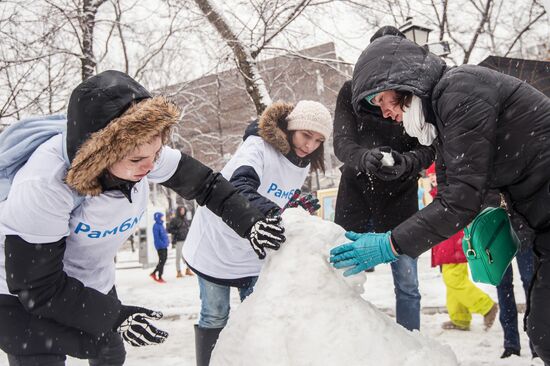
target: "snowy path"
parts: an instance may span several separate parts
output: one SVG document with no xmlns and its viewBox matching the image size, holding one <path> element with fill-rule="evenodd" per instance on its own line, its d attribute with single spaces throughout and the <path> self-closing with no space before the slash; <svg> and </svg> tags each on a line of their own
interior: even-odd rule
<svg viewBox="0 0 550 366">
<path fill-rule="evenodd" d="M 170 250 L 165 276 L 169 283 L 162 285 L 156 283 L 149 278 L 150 269 L 145 270 L 140 268 L 120 269 L 117 273 L 118 292 L 124 303 L 140 305 L 164 311 L 165 319 L 159 322 L 159 327 L 171 333 L 169 339 L 161 346 L 131 349 L 128 347 L 127 365 L 134 366 L 156 365 L 161 366 L 194 366 L 194 344 L 193 325 L 196 321 L 200 306 L 197 283 L 195 277 L 175 278 L 174 250 Z M 420 257 L 418 267 L 423 309 L 421 329 L 430 337 L 451 346 L 462 366 L 492 365 L 490 366 L 524 366 L 531 365 L 530 354 L 525 333 L 521 333 L 522 356 L 503 360 L 499 359 L 502 350 L 502 331 L 497 320 L 491 331 L 485 332 L 482 328 L 482 317 L 474 316 L 471 332 L 451 331 L 443 331 L 439 325 L 448 318 L 446 313 L 427 314 L 438 308 L 444 308 L 445 300 L 444 286 L 438 270 L 430 267 L 430 257 L 428 252 Z M 388 266 L 379 266 L 374 273 L 368 273 L 364 297 L 380 308 L 384 309 L 389 313 L 393 312 L 394 298 L 391 272 Z M 118 267 L 137 267 L 137 253 L 122 251 L 119 256 Z M 73 366 L 87 365 L 86 361 L 69 359 L 66 365 Z M 516 300 L 523 303 L 525 298 L 520 292 L 521 287 L 516 282 Z M 235 310 L 239 304 L 235 290 L 232 299 L 232 306 Z M 0 351 L 0 366 L 7 366 L 6 356 Z M 484 288 L 496 300 L 496 290 L 490 286 Z M 515 278 L 520 278 L 516 271 Z"/>
</svg>

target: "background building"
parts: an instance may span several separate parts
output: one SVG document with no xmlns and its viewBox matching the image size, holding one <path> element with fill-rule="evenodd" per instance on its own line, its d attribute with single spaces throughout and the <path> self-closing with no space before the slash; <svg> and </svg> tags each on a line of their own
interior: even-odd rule
<svg viewBox="0 0 550 366">
<path fill-rule="evenodd" d="M 246 127 L 256 116 L 254 105 L 244 88 L 243 77 L 237 69 L 231 69 L 220 73 L 208 75 L 192 81 L 171 86 L 158 92 L 170 96 L 183 110 L 182 120 L 174 140 L 174 145 L 216 170 L 220 170 L 231 157 L 241 142 Z M 334 43 L 327 43 L 315 47 L 258 62 L 258 67 L 273 101 L 280 100 L 293 103 L 303 99 L 320 101 L 333 113 L 338 92 L 342 84 L 350 77 L 352 70 L 351 65 L 344 63 L 336 54 Z M 325 145 L 327 173 L 309 177 L 306 186 L 311 190 L 336 186 L 339 178 L 338 159 L 333 155 L 332 138 Z"/>
</svg>

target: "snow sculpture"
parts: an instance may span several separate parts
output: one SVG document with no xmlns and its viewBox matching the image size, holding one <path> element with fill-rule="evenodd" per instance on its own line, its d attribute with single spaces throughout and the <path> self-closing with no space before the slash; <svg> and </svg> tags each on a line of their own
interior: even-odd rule
<svg viewBox="0 0 550 366">
<path fill-rule="evenodd" d="M 365 275 L 361 274 L 345 279 L 340 271 L 334 270 L 328 262 L 328 251 L 335 245 L 346 242 L 343 229 L 334 223 L 309 215 L 301 208 L 286 210 L 283 216 L 287 239 L 279 251 L 269 253 L 253 294 L 248 298 L 232 313 L 228 324 L 221 334 L 212 356 L 211 365 L 240 366 L 356 365 L 421 366 L 458 365 L 456 357 L 450 348 L 427 338 L 418 332 L 409 332 L 361 297 Z"/>
</svg>

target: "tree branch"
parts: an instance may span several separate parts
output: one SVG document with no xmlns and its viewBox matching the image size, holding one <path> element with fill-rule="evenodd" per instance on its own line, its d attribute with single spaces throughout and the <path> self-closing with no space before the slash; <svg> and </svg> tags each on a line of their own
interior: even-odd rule
<svg viewBox="0 0 550 366">
<path fill-rule="evenodd" d="M 523 28 L 516 36 L 513 41 L 504 55 L 504 57 L 508 56 L 508 55 L 511 51 L 515 45 L 523 35 L 526 32 L 541 18 L 547 13 L 544 9 L 540 14 Z"/>
<path fill-rule="evenodd" d="M 493 0 L 486 0 L 485 6 L 481 15 L 481 19 L 476 29 L 473 37 L 468 48 L 465 53 L 463 60 L 464 64 L 468 63 L 469 59 L 474 48 L 481 33 L 483 32 L 484 26 L 488 19 L 489 14 Z"/>
<path fill-rule="evenodd" d="M 268 37 L 264 39 L 261 45 L 256 48 L 251 54 L 252 58 L 256 58 L 263 48 L 268 44 L 289 25 L 302 13 L 312 0 L 302 0 L 292 11 L 287 18 L 279 28 Z"/>
<path fill-rule="evenodd" d="M 235 31 L 233 31 L 220 12 L 216 11 L 209 0 L 195 0 L 195 2 L 210 23 L 233 51 L 238 68 L 242 75 L 246 86 L 246 90 L 254 103 L 258 117 L 262 113 L 265 108 L 272 103 L 271 98 L 257 68 L 256 64 L 249 51 L 238 38 Z"/>
</svg>

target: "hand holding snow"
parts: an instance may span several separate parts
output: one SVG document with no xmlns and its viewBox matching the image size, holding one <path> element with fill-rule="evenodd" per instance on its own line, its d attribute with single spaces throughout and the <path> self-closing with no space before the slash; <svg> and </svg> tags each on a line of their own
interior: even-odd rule
<svg viewBox="0 0 550 366">
<path fill-rule="evenodd" d="M 353 241 L 333 248 L 330 252 L 330 261 L 336 269 L 351 267 L 344 272 L 344 276 L 348 276 L 357 274 L 382 263 L 389 263 L 398 260 L 392 250 L 390 242 L 390 233 L 368 233 L 360 234 L 350 231 L 346 233 L 346 238 Z"/>
<path fill-rule="evenodd" d="M 381 160 L 382 166 L 393 166 L 395 163 L 395 161 L 393 157 L 391 152 L 385 152 L 383 151 L 381 152 L 383 156 Z"/>
<path fill-rule="evenodd" d="M 338 243 L 345 243 L 344 230 L 337 225 L 310 215 L 302 209 L 289 209 L 283 214 L 287 242 L 276 252 L 270 253 L 263 268 L 253 294 L 243 302 L 231 316 L 228 324 L 222 332 L 212 355 L 211 365 L 291 366 L 298 365 L 388 365 L 421 366 L 458 365 L 451 349 L 425 337 L 418 332 L 410 333 L 359 296 L 353 285 L 365 278 L 363 274 L 345 278 L 328 263 L 327 252 Z"/>
</svg>

